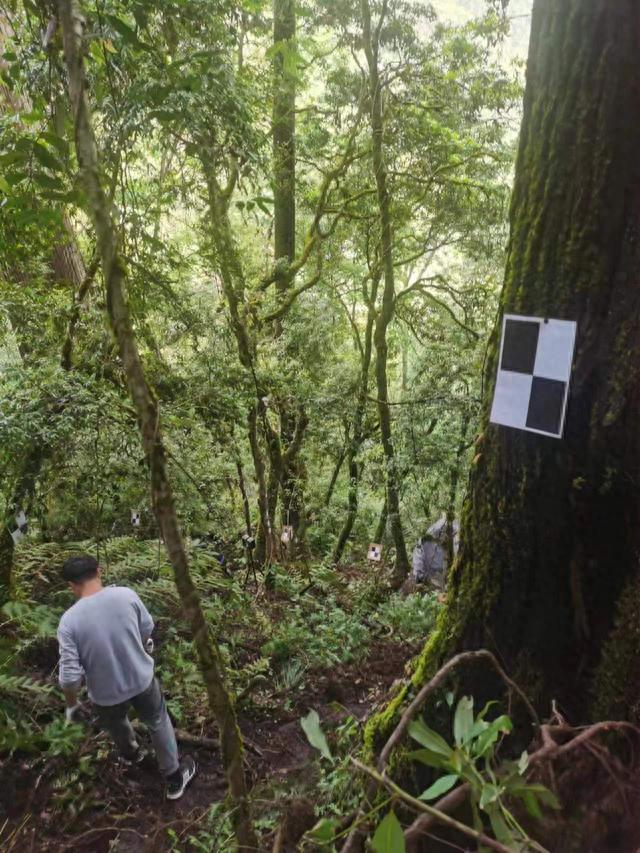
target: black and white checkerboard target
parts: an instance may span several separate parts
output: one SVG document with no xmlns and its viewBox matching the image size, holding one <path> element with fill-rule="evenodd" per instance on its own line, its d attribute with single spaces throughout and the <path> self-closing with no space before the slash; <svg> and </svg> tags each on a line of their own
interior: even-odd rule
<svg viewBox="0 0 640 853">
<path fill-rule="evenodd" d="M 504 315 L 499 363 L 490 422 L 558 438 L 563 434 L 577 324 L 572 321 L 510 315 Z"/>
</svg>

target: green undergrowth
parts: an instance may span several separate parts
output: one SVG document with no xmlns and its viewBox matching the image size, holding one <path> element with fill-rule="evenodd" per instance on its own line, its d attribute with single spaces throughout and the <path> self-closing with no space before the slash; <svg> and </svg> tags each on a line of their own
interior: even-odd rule
<svg viewBox="0 0 640 853">
<path fill-rule="evenodd" d="M 351 684 L 355 676 L 366 676 L 366 656 L 390 643 L 406 646 L 407 659 L 433 628 L 440 607 L 434 593 L 415 593 L 405 597 L 389 591 L 383 579 L 368 566 L 353 567 L 344 575 L 323 564 L 306 567 L 273 566 L 273 589 L 268 591 L 242 568 L 233 572 L 220 566 L 214 549 L 189 542 L 191 570 L 211 632 L 220 643 L 231 688 L 246 725 L 252 720 L 275 720 L 306 709 L 316 702 L 315 684 L 324 674 Z M 90 790 L 92 774 L 100 773 L 97 762 L 106 760 L 110 744 L 102 737 L 99 749 L 84 748 L 87 735 L 82 726 L 63 726 L 62 698 L 57 687 L 57 626 L 61 613 L 74 602 L 59 573 L 65 557 L 78 552 L 97 553 L 94 541 L 59 544 L 22 544 L 17 553 L 15 599 L 0 609 L 0 756 L 24 758 L 30 767 L 46 773 L 56 755 L 59 779 L 52 779 L 52 791 L 61 787 L 68 776 L 71 791 L 52 807 L 73 818 L 90 808 L 100 806 L 83 794 Z M 181 728 L 194 733 L 211 732 L 213 725 L 188 629 L 182 616 L 170 566 L 159 543 L 125 536 L 100 543 L 99 556 L 105 584 L 129 585 L 137 591 L 155 619 L 156 667 L 173 717 Z M 320 775 L 318 792 L 326 799 L 349 780 L 346 766 Z M 332 735 L 342 743 L 361 743 L 362 728 L 351 721 Z"/>
</svg>

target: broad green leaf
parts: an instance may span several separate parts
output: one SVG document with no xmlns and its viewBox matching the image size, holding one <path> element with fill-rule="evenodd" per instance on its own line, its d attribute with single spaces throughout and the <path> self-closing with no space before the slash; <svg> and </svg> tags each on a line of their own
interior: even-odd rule
<svg viewBox="0 0 640 853">
<path fill-rule="evenodd" d="M 463 762 L 463 757 L 461 751 L 457 749 L 453 750 L 450 758 L 449 763 L 456 773 L 460 774 L 462 770 Z"/>
<path fill-rule="evenodd" d="M 66 156 L 69 152 L 69 144 L 63 137 L 51 132 L 44 132 L 40 135 L 46 142 L 54 146 L 62 156 Z"/>
<path fill-rule="evenodd" d="M 517 764 L 520 774 L 524 774 L 529 764 L 529 758 L 528 753 L 526 750 L 522 752 Z"/>
<path fill-rule="evenodd" d="M 462 745 L 466 741 L 474 722 L 473 707 L 474 703 L 472 697 L 463 696 L 459 701 L 455 711 L 453 728 L 455 741 L 458 746 Z"/>
<path fill-rule="evenodd" d="M 539 798 L 542 803 L 556 810 L 560 810 L 561 806 L 555 794 L 545 786 L 540 783 L 517 783 L 509 785 L 508 794 L 519 797 L 524 799 L 527 794 L 531 794 Z"/>
<path fill-rule="evenodd" d="M 312 746 L 320 751 L 323 756 L 330 760 L 333 760 L 326 738 L 321 728 L 319 715 L 316 710 L 311 710 L 306 717 L 301 718 L 301 725 L 309 742 Z"/>
<path fill-rule="evenodd" d="M 561 810 L 561 805 L 554 793 L 543 785 L 532 785 L 530 787 L 542 802 L 546 805 L 556 810 Z"/>
<path fill-rule="evenodd" d="M 536 797 L 532 792 L 526 791 L 522 793 L 522 799 L 527 810 L 531 816 L 542 821 L 543 815 Z"/>
<path fill-rule="evenodd" d="M 456 774 L 449 774 L 441 777 L 419 796 L 419 799 L 427 801 L 437 798 L 451 789 L 459 780 L 459 776 Z"/>
<path fill-rule="evenodd" d="M 502 792 L 498 786 L 491 784 L 487 784 L 483 786 L 479 804 L 482 809 L 486 809 L 488 805 L 495 802 L 499 797 Z"/>
<path fill-rule="evenodd" d="M 493 832 L 497 840 L 506 845 L 508 845 L 513 841 L 513 837 L 506 823 L 498 805 L 494 802 L 487 810 L 488 815 L 490 820 Z"/>
<path fill-rule="evenodd" d="M 401 826 L 394 812 L 390 811 L 381 822 L 378 826 L 372 840 L 372 846 L 376 853 L 405 853 L 405 847 L 404 834 Z"/>
<path fill-rule="evenodd" d="M 447 758 L 451 756 L 453 749 L 439 734 L 431 729 L 421 720 L 415 720 L 410 723 L 408 730 L 411 737 L 426 748 Z"/>
<path fill-rule="evenodd" d="M 53 190 L 63 190 L 65 185 L 60 178 L 48 175 L 47 173 L 41 172 L 33 173 L 33 179 L 39 186 Z"/>
<path fill-rule="evenodd" d="M 483 732 L 489 727 L 489 723 L 482 719 L 478 717 L 475 721 L 468 733 L 465 739 L 465 743 L 469 743 L 475 738 Z"/>
<path fill-rule="evenodd" d="M 47 168 L 55 172 L 63 170 L 64 166 L 56 156 L 48 149 L 43 145 L 36 143 L 33 147 L 33 154 L 40 163 Z"/>
<path fill-rule="evenodd" d="M 318 821 L 315 825 L 307 834 L 307 838 L 308 838 L 320 844 L 329 844 L 334 840 L 335 830 L 339 822 L 333 818 L 327 818 L 326 817 Z"/>
<path fill-rule="evenodd" d="M 512 723 L 509 717 L 502 715 L 489 724 L 488 728 L 484 732 L 478 736 L 473 748 L 473 753 L 477 756 L 484 756 L 497 740 L 501 733 L 510 733 L 512 730 Z"/>
<path fill-rule="evenodd" d="M 5 178 L 1 175 L 0 176 L 0 191 L 6 194 L 10 194 L 10 187 L 8 183 Z"/>
<path fill-rule="evenodd" d="M 440 769 L 449 767 L 449 760 L 440 754 L 426 748 L 409 752 L 408 757 L 413 760 L 415 760 L 428 766 Z"/>
<path fill-rule="evenodd" d="M 105 17 L 109 22 L 113 28 L 122 38 L 125 43 L 132 45 L 138 48 L 149 49 L 149 46 L 140 41 L 137 34 L 133 28 L 120 18 L 112 14 L 106 14 Z"/>
</svg>

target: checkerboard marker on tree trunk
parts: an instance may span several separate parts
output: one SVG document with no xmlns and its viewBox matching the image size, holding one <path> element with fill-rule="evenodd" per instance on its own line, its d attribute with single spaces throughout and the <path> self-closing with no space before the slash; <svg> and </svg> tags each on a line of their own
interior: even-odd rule
<svg viewBox="0 0 640 853">
<path fill-rule="evenodd" d="M 520 316 L 504 315 L 498 370 L 490 419 L 492 423 L 558 438 L 562 437 L 565 419 L 577 324 L 573 321 Z"/>
</svg>

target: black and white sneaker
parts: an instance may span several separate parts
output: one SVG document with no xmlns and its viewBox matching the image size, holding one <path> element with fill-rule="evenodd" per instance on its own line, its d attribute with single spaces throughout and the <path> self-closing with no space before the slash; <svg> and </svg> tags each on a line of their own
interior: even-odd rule
<svg viewBox="0 0 640 853">
<path fill-rule="evenodd" d="M 178 769 L 171 776 L 167 777 L 166 798 L 172 800 L 177 800 L 182 796 L 186 788 L 195 776 L 197 769 L 194 759 L 190 757 L 187 757 L 182 760 Z"/>
</svg>

